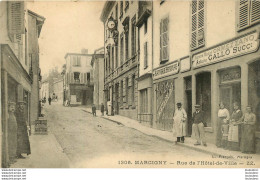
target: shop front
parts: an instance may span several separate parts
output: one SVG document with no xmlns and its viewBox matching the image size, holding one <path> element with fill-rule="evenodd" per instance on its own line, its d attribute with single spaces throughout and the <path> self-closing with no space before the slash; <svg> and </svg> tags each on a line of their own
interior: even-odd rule
<svg viewBox="0 0 260 180">
<path fill-rule="evenodd" d="M 17 104 L 22 101 L 25 102 L 25 118 L 30 126 L 30 114 L 31 108 L 30 106 L 31 102 L 30 98 L 31 92 L 32 80 L 28 73 L 23 67 L 20 62 L 16 57 L 11 49 L 8 45 L 0 45 L 0 62 L 1 71 L 0 75 L 1 87 L 1 127 L 1 158 L 2 167 L 9 167 L 9 152 L 12 147 L 8 147 L 8 137 L 12 132 L 9 131 L 8 121 L 9 115 L 8 106 L 11 102 Z"/>
</svg>

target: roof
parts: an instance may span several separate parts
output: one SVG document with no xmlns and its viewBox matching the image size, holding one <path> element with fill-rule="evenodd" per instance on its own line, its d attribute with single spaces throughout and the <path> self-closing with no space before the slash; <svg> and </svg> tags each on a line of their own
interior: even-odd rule
<svg viewBox="0 0 260 180">
<path fill-rule="evenodd" d="M 116 1 L 106 1 L 103 8 L 100 18 L 100 19 L 104 24 L 110 12 Z"/>
<path fill-rule="evenodd" d="M 68 55 L 72 55 L 83 56 L 92 56 L 94 54 L 88 54 L 74 53 L 66 53 L 66 54 L 64 58 L 66 59 Z"/>
<path fill-rule="evenodd" d="M 28 9 L 27 11 L 29 12 L 27 13 L 35 17 L 36 19 L 36 24 L 38 27 L 38 38 L 40 36 L 41 30 L 43 25 L 46 18 L 45 18 L 42 16 Z"/>
</svg>

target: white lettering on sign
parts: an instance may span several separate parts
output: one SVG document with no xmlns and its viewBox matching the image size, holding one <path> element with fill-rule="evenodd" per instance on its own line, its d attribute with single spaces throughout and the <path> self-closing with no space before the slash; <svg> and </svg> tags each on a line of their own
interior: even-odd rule
<svg viewBox="0 0 260 180">
<path fill-rule="evenodd" d="M 177 61 L 173 63 L 163 67 L 155 70 L 153 74 L 153 78 L 156 79 L 166 76 L 178 73 L 179 69 L 179 62 Z"/>
<path fill-rule="evenodd" d="M 219 62 L 230 58 L 246 54 L 253 52 L 257 50 L 259 45 L 258 34 L 257 32 L 250 34 L 240 38 L 234 40 L 224 44 L 195 55 L 192 57 L 193 65 L 192 63 L 193 68 L 197 68 L 203 66 L 213 63 Z"/>
</svg>

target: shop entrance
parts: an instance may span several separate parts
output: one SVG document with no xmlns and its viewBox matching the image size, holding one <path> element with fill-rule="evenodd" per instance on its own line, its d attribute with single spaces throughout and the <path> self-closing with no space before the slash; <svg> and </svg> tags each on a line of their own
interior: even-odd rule
<svg viewBox="0 0 260 180">
<path fill-rule="evenodd" d="M 220 78 L 220 97 L 219 102 L 223 102 L 225 106 L 228 110 L 230 114 L 233 112 L 233 103 L 236 102 L 239 104 L 241 104 L 241 71 L 240 67 L 236 67 L 234 68 L 230 68 L 219 72 Z"/>
<path fill-rule="evenodd" d="M 191 76 L 184 78 L 185 84 L 185 91 L 186 99 L 185 97 L 186 103 L 187 119 L 187 136 L 191 136 L 192 132 L 192 80 Z"/>
<path fill-rule="evenodd" d="M 252 106 L 252 110 L 254 114 L 255 112 L 256 118 L 256 131 L 260 131 L 260 60 L 258 60 L 254 62 L 250 64 L 249 63 L 248 70 L 248 104 Z"/>
<path fill-rule="evenodd" d="M 201 106 L 202 111 L 204 111 L 205 118 L 206 122 L 206 126 L 211 127 L 211 73 L 209 72 L 204 72 L 197 75 L 196 76 L 196 104 L 200 104 Z"/>
</svg>

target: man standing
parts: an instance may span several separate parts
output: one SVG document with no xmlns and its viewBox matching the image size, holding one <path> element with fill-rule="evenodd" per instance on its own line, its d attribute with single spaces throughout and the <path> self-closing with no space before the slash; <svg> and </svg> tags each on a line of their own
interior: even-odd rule
<svg viewBox="0 0 260 180">
<path fill-rule="evenodd" d="M 94 103 L 92 106 L 92 112 L 93 116 L 96 116 L 96 108 Z"/>
<path fill-rule="evenodd" d="M 187 116 L 186 112 L 182 107 L 182 105 L 179 101 L 177 104 L 177 109 L 175 111 L 173 119 L 173 136 L 177 138 L 177 141 L 175 141 L 175 145 L 178 142 L 184 143 L 184 136 L 186 136 L 186 122 Z"/>
<path fill-rule="evenodd" d="M 204 146 L 207 146 L 205 138 L 204 124 L 205 124 L 204 116 L 204 112 L 200 110 L 200 105 L 195 105 L 195 110 L 196 110 L 193 114 L 193 128 L 192 126 L 193 132 L 197 141 L 194 145 L 197 146 L 197 145 L 201 145 L 201 140 Z"/>
<path fill-rule="evenodd" d="M 52 101 L 51 97 L 48 98 L 49 105 L 51 105 L 51 101 Z"/>
<path fill-rule="evenodd" d="M 27 155 L 31 154 L 30 147 L 29 137 L 27 132 L 28 131 L 26 130 L 30 128 L 27 126 L 27 121 L 25 118 L 25 114 L 24 110 L 25 102 L 23 101 L 19 101 L 18 103 L 17 118 L 16 116 L 17 124 L 17 158 L 26 158 L 22 156 L 22 153 L 26 153 Z"/>
<path fill-rule="evenodd" d="M 105 104 L 101 103 L 101 111 L 103 117 L 104 115 L 104 105 Z"/>
</svg>

